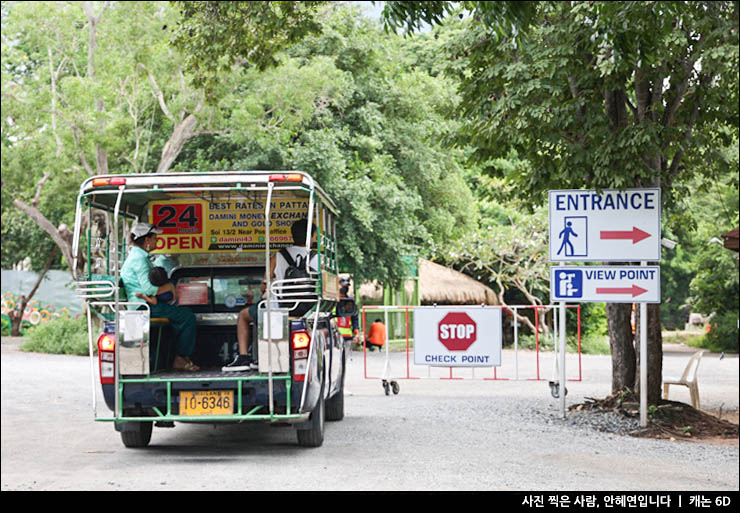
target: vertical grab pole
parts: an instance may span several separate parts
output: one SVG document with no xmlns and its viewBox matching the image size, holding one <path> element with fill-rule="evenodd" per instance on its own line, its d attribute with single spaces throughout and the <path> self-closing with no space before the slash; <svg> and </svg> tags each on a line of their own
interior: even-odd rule
<svg viewBox="0 0 740 513">
<path fill-rule="evenodd" d="M 269 293 L 267 304 L 267 320 L 266 324 L 267 328 L 268 350 L 268 380 L 269 412 L 272 419 L 274 409 L 273 398 L 273 383 L 271 355 L 272 341 L 272 332 L 271 328 L 272 320 L 272 310 L 271 306 L 272 302 L 271 285 L 270 258 L 270 206 L 272 193 L 274 184 L 269 181 L 265 212 L 265 247 L 266 285 L 266 289 Z"/>
<path fill-rule="evenodd" d="M 647 303 L 641 301 L 640 306 L 640 427 L 647 427 L 647 364 L 648 360 L 647 349 Z M 641 266 L 647 266 L 647 261 L 642 261 Z"/>
<path fill-rule="evenodd" d="M 311 362 L 314 349 L 317 346 L 316 341 L 316 334 L 318 323 L 318 316 L 320 308 L 320 297 L 317 301 L 315 308 L 314 321 L 309 345 L 306 374 L 304 384 L 301 395 L 301 401 L 299 407 L 299 412 L 303 412 L 304 405 L 308 386 L 311 367 L 310 362 Z M 307 223 L 307 235 L 312 233 L 313 221 L 314 195 L 315 187 L 311 181 L 310 188 Z M 311 237 L 307 236 L 306 249 L 308 257 L 306 260 L 306 271 L 308 272 L 310 268 L 310 253 Z M 317 365 L 317 371 L 321 371 Z M 325 390 L 325 395 L 329 390 Z M 319 260 L 320 263 L 320 255 Z"/>
<path fill-rule="evenodd" d="M 119 374 L 120 364 L 120 343 L 123 339 L 120 329 L 119 296 L 118 291 L 120 276 L 120 272 L 118 260 L 118 220 L 121 202 L 124 186 L 120 186 L 114 209 L 113 229 L 115 255 L 114 262 L 114 274 L 115 278 L 114 291 L 114 314 L 116 342 L 114 346 L 114 388 L 115 392 L 114 415 L 118 419 L 120 412 Z"/>
<path fill-rule="evenodd" d="M 90 305 L 89 301 L 85 300 L 87 324 L 90 361 L 91 380 L 92 402 L 94 416 L 97 420 L 97 407 L 96 394 L 95 377 L 94 354 L 92 338 L 93 338 Z"/>
</svg>

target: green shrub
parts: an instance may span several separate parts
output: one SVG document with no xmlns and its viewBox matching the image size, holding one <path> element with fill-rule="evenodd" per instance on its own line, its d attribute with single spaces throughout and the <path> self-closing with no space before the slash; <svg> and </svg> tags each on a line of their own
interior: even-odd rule
<svg viewBox="0 0 740 513">
<path fill-rule="evenodd" d="M 714 352 L 727 352 L 738 353 L 738 316 L 737 312 L 729 311 L 714 316 L 710 322 L 710 331 L 704 335 L 704 347 Z"/>
<path fill-rule="evenodd" d="M 58 354 L 89 355 L 86 319 L 77 320 L 63 317 L 59 317 L 29 329 L 24 342 L 21 346 L 21 350 L 35 352 Z"/>
</svg>

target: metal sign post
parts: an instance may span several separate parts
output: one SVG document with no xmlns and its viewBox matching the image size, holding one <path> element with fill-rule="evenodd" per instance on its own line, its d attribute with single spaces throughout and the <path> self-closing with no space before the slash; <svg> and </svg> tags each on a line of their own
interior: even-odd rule
<svg viewBox="0 0 740 513">
<path fill-rule="evenodd" d="M 640 427 L 647 427 L 647 342 L 647 303 L 643 302 L 640 305 Z M 647 262 L 642 261 L 641 265 L 646 266 Z"/>
</svg>

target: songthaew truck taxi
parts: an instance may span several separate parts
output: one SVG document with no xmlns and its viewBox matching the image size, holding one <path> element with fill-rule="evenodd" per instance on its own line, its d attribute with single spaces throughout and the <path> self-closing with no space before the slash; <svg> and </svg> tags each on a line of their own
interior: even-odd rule
<svg viewBox="0 0 740 513">
<path fill-rule="evenodd" d="M 96 421 L 111 422 L 127 447 L 147 447 L 154 427 L 173 427 L 178 423 L 238 423 L 256 421 L 295 426 L 299 446 L 317 447 L 323 443 L 325 420 L 340 420 L 344 417 L 345 342 L 337 330 L 336 317 L 354 312 L 355 304 L 338 299 L 337 208 L 315 181 L 306 172 L 251 172 L 231 172 L 107 175 L 94 176 L 82 182 L 77 202 L 73 254 L 85 256 L 85 268 L 75 276 L 79 296 L 85 299 L 89 335 L 93 414 Z M 130 245 L 131 232 L 147 223 L 156 235 L 137 257 L 141 266 L 163 267 L 178 309 L 186 309 L 194 315 L 195 345 L 185 367 L 177 367 L 176 327 L 172 319 L 158 315 L 157 297 L 127 297 L 125 259 L 143 248 Z M 272 260 L 284 248 L 295 248 L 291 227 L 302 218 L 307 229 L 303 257 L 291 262 L 293 273 L 275 271 Z M 250 308 L 250 357 L 252 364 L 237 372 L 224 370 L 239 352 L 237 332 L 240 312 Z M 111 413 L 99 413 L 98 403 L 104 402 Z"/>
</svg>

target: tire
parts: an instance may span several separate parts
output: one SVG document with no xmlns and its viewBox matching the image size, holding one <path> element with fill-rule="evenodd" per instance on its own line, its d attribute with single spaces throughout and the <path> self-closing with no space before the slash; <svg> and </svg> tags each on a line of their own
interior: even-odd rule
<svg viewBox="0 0 740 513">
<path fill-rule="evenodd" d="M 343 379 L 340 388 L 335 395 L 326 401 L 325 408 L 325 419 L 328 421 L 339 421 L 343 419 L 344 415 L 344 377 Z"/>
<path fill-rule="evenodd" d="M 120 432 L 123 444 L 128 448 L 139 448 L 146 447 L 149 443 L 151 439 L 153 427 L 153 422 L 131 422 L 133 429 L 130 428 Z"/>
<path fill-rule="evenodd" d="M 325 411 L 325 403 L 323 391 L 323 385 L 322 387 L 317 404 L 310 416 L 309 420 L 310 426 L 308 429 L 297 429 L 297 435 L 298 445 L 304 447 L 318 447 L 322 445 L 324 437 Z"/>
</svg>

